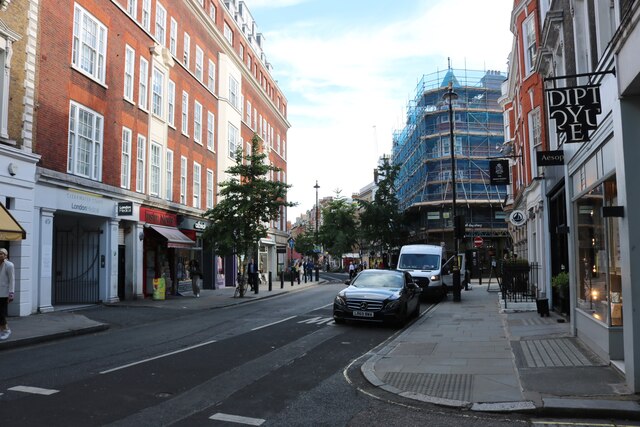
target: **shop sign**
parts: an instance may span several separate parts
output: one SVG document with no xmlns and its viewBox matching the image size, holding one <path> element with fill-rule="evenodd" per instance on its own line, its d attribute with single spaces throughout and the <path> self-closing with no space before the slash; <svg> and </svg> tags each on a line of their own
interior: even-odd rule
<svg viewBox="0 0 640 427">
<path fill-rule="evenodd" d="M 195 221 L 193 227 L 196 230 L 204 231 L 207 227 L 206 223 L 203 221 Z"/>
<path fill-rule="evenodd" d="M 566 134 L 566 143 L 580 143 L 589 141 L 589 131 L 597 129 L 597 121 L 596 116 L 601 113 L 601 103 L 599 89 L 599 85 L 582 86 L 548 89 L 547 92 L 550 118 L 555 120 L 557 132 Z"/>
<path fill-rule="evenodd" d="M 490 167 L 490 185 L 510 185 L 510 175 L 509 160 L 490 160 L 489 169 Z"/>
<path fill-rule="evenodd" d="M 168 226 L 173 227 L 177 227 L 177 215 L 167 212 L 152 209 L 144 207 L 140 207 L 140 220 L 147 223 L 151 224 Z"/>
<path fill-rule="evenodd" d="M 120 216 L 129 216 L 133 215 L 133 202 L 119 202 L 117 205 L 117 215 Z"/>
<path fill-rule="evenodd" d="M 521 210 L 515 210 L 511 212 L 509 219 L 511 223 L 512 224 L 517 227 L 522 226 L 527 221 L 527 217 L 523 211 Z"/>
<path fill-rule="evenodd" d="M 556 150 L 554 151 L 536 151 L 537 162 L 537 166 L 559 166 L 564 165 L 564 150 Z"/>
</svg>

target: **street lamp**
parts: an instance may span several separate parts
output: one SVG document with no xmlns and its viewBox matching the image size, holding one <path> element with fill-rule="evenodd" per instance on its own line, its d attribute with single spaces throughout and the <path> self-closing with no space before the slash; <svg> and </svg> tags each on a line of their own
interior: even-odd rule
<svg viewBox="0 0 640 427">
<path fill-rule="evenodd" d="M 455 155 L 454 132 L 454 119 L 452 101 L 458 99 L 458 95 L 453 91 L 452 82 L 450 79 L 447 92 L 443 95 L 443 99 L 448 101 L 449 122 L 450 126 L 449 132 L 450 142 L 451 170 L 452 192 L 453 233 L 454 241 L 454 260 L 452 268 L 453 270 L 453 301 L 458 303 L 461 299 L 460 268 L 458 263 L 459 243 L 458 239 L 460 232 L 460 221 L 457 215 L 456 204 L 456 166 Z"/>
<path fill-rule="evenodd" d="M 316 215 L 315 222 L 315 240 L 316 250 L 319 245 L 318 238 L 319 216 L 319 206 L 318 191 L 320 187 L 316 179 L 316 183 L 314 187 L 316 191 L 316 196 L 315 217 Z M 316 281 L 319 281 L 319 268 L 318 264 L 319 262 L 319 258 L 316 254 L 315 273 L 316 271 Z"/>
</svg>

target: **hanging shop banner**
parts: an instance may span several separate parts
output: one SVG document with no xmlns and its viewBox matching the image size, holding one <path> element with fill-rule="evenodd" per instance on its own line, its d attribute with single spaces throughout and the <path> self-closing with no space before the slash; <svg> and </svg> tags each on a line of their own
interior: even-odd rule
<svg viewBox="0 0 640 427">
<path fill-rule="evenodd" d="M 166 289 L 165 278 L 154 278 L 153 281 L 153 300 L 165 300 L 165 291 Z"/>
<path fill-rule="evenodd" d="M 554 151 L 536 151 L 537 162 L 537 166 L 559 166 L 564 165 L 564 150 L 556 150 Z"/>
<path fill-rule="evenodd" d="M 597 129 L 597 121 L 596 116 L 601 113 L 601 103 L 599 89 L 599 85 L 589 85 L 587 86 L 582 86 L 548 89 L 546 89 L 547 93 L 549 109 L 549 116 L 555 120 L 557 132 L 566 134 L 566 143 L 580 143 L 589 141 L 589 131 Z"/>
<path fill-rule="evenodd" d="M 510 185 L 510 175 L 509 160 L 490 160 L 489 168 L 490 170 L 490 185 Z"/>
</svg>

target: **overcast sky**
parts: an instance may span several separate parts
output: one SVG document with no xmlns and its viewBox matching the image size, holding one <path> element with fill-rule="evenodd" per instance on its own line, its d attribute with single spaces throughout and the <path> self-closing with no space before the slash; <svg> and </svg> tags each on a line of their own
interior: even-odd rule
<svg viewBox="0 0 640 427">
<path fill-rule="evenodd" d="M 346 198 L 372 182 L 377 159 L 382 155 L 391 153 L 393 131 L 403 129 L 407 104 L 415 95 L 416 85 L 423 75 L 446 69 L 449 56 L 453 68 L 507 71 L 507 61 L 513 39 L 510 30 L 510 16 L 514 0 L 246 0 L 247 5 L 265 39 L 264 51 L 273 67 L 272 74 L 288 101 L 288 118 L 291 125 L 287 138 L 288 162 L 287 180 L 292 186 L 288 199 L 300 205 L 289 209 L 288 218 L 292 222 L 315 204 L 315 183 L 320 184 L 319 197 L 334 196 L 338 189 Z"/>
</svg>

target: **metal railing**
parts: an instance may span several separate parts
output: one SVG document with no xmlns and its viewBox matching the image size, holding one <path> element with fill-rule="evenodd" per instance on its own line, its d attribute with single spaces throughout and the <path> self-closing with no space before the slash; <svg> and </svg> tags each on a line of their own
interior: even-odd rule
<svg viewBox="0 0 640 427">
<path fill-rule="evenodd" d="M 506 307 L 508 302 L 514 303 L 523 302 L 535 302 L 537 298 L 538 282 L 538 274 L 540 267 L 538 263 L 529 263 L 525 261 L 517 261 L 503 261 L 500 270 L 499 283 L 503 301 Z"/>
</svg>

